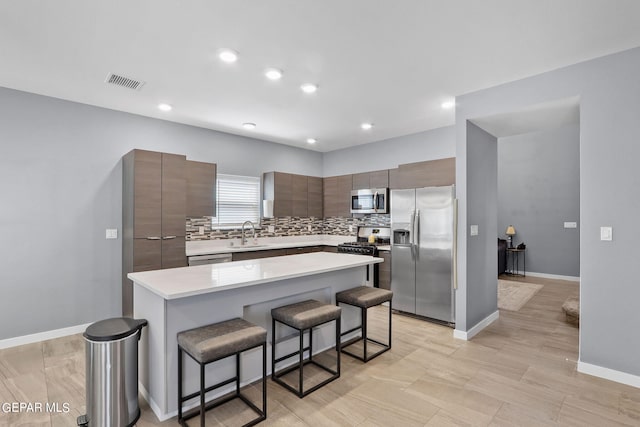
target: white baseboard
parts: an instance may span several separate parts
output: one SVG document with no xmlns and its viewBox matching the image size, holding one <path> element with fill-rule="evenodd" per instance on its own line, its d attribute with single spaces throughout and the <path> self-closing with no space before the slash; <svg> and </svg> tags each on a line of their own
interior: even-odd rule
<svg viewBox="0 0 640 427">
<path fill-rule="evenodd" d="M 577 368 L 578 372 L 598 377 L 620 383 L 635 387 L 640 389 L 640 376 L 635 375 L 587 363 L 578 361 Z"/>
<path fill-rule="evenodd" d="M 493 322 L 499 318 L 499 310 L 497 310 L 482 320 L 466 332 L 461 330 L 455 329 L 453 333 L 453 337 L 457 339 L 465 340 L 469 340 L 472 338 Z"/>
<path fill-rule="evenodd" d="M 138 385 L 140 393 L 145 400 L 147 402 L 154 413 L 158 418 L 160 422 L 162 422 L 172 418 L 172 414 L 163 414 L 159 406 L 149 395 L 146 389 L 141 382 L 138 382 Z M 173 416 L 178 415 L 176 410 Z"/>
<path fill-rule="evenodd" d="M 580 281 L 580 277 L 578 276 L 570 276 L 558 275 L 542 273 L 532 272 L 527 271 L 526 274 L 528 276 L 545 278 L 552 279 L 562 280 L 573 281 Z"/>
<path fill-rule="evenodd" d="M 84 324 L 75 326 L 28 335 L 0 340 L 0 349 L 2 349 L 39 342 L 76 334 L 84 332 L 88 326 L 93 323 Z"/>
</svg>

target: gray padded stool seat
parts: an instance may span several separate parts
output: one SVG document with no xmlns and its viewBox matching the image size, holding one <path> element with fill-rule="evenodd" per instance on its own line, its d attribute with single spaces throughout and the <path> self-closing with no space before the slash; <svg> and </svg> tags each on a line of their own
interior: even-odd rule
<svg viewBox="0 0 640 427">
<path fill-rule="evenodd" d="M 266 330 L 238 317 L 231 320 L 196 328 L 178 333 L 177 337 L 178 343 L 178 420 L 181 425 L 187 426 L 186 420 L 200 415 L 201 426 L 204 426 L 205 412 L 238 397 L 247 404 L 259 416 L 244 426 L 250 426 L 258 423 L 266 419 Z M 240 392 L 240 358 L 241 352 L 262 346 L 263 360 L 262 391 L 263 399 L 261 410 Z M 205 365 L 235 355 L 236 359 L 236 374 L 234 378 L 227 379 L 209 387 L 205 387 Z M 189 395 L 183 397 L 182 383 L 183 367 L 183 352 L 187 353 L 200 366 L 200 390 Z M 210 391 L 234 382 L 236 383 L 236 391 L 212 403 L 205 405 L 205 394 Z M 200 397 L 200 406 L 187 414 L 183 415 L 182 409 L 183 403 L 196 397 Z"/>
<path fill-rule="evenodd" d="M 341 308 L 314 300 L 307 300 L 301 302 L 272 309 L 272 362 L 271 366 L 272 380 L 294 393 L 301 398 L 340 377 L 340 330 Z M 331 369 L 319 363 L 313 359 L 313 328 L 332 321 L 336 321 L 336 370 Z M 281 323 L 297 330 L 299 335 L 299 350 L 276 359 L 276 322 Z M 310 362 L 332 375 L 320 383 L 304 391 L 303 383 L 303 367 Z M 285 382 L 281 377 L 299 368 L 298 388 L 297 389 Z M 300 357 L 297 363 L 276 373 L 276 364 L 297 355 Z M 309 346 L 304 348 L 303 339 L 305 330 L 309 330 Z M 308 360 L 304 359 L 304 351 L 308 351 Z"/>
<path fill-rule="evenodd" d="M 343 352 L 364 362 L 368 361 L 391 349 L 392 301 L 393 293 L 389 290 L 364 286 L 361 286 L 336 293 L 336 305 L 345 304 L 360 308 L 361 312 L 361 325 L 341 333 L 340 337 L 351 333 L 360 330 L 362 331 L 361 336 L 349 341 L 341 347 Z M 367 332 L 367 309 L 384 303 L 389 302 L 388 339 L 388 343 L 383 343 L 368 337 Z M 345 348 L 360 341 L 363 341 L 363 356 L 357 355 L 346 350 Z M 367 352 L 367 342 L 371 342 L 383 347 L 382 349 L 370 355 Z"/>
</svg>

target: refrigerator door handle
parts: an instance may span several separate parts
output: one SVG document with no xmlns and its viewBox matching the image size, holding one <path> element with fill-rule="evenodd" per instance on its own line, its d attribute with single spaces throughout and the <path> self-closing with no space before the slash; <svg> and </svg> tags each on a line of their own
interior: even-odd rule
<svg viewBox="0 0 640 427">
<path fill-rule="evenodd" d="M 374 194 L 373 202 L 374 210 L 377 214 L 378 208 L 378 193 L 377 190 Z"/>
<path fill-rule="evenodd" d="M 418 210 L 416 211 L 414 227 L 415 239 L 415 244 L 419 246 L 420 242 L 420 211 Z"/>
<path fill-rule="evenodd" d="M 409 229 L 410 235 L 410 244 L 413 245 L 415 244 L 415 235 L 414 231 L 415 231 L 414 227 L 415 223 L 415 211 L 412 211 L 411 213 L 410 226 L 410 231 Z"/>
</svg>

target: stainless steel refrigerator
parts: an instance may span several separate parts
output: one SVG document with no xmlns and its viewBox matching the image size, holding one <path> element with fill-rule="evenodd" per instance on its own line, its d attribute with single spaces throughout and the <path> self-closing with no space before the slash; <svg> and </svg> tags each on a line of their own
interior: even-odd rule
<svg viewBox="0 0 640 427">
<path fill-rule="evenodd" d="M 394 293 L 393 308 L 402 311 L 452 324 L 455 320 L 454 314 L 454 278 L 455 226 L 454 222 L 455 208 L 455 185 L 445 187 L 432 187 L 391 191 L 392 273 L 391 288 Z"/>
</svg>

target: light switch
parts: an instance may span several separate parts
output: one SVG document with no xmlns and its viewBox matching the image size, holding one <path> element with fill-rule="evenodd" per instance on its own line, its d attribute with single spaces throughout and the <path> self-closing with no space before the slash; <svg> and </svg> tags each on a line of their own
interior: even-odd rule
<svg viewBox="0 0 640 427">
<path fill-rule="evenodd" d="M 199 226 L 198 229 L 198 234 L 203 235 L 204 235 L 204 229 L 205 227 L 203 226 Z"/>
<path fill-rule="evenodd" d="M 479 234 L 479 230 L 478 225 L 471 225 L 470 228 L 470 235 L 473 236 L 477 236 Z"/>
<path fill-rule="evenodd" d="M 312 230 L 312 225 L 310 224 L 309 223 L 307 227 L 309 232 L 313 231 Z"/>
<path fill-rule="evenodd" d="M 574 229 L 577 228 L 577 222 L 564 222 L 564 227 L 565 229 L 572 228 Z"/>
<path fill-rule="evenodd" d="M 271 233 L 275 233 L 275 226 L 273 225 L 269 225 L 268 228 L 268 232 Z"/>
<path fill-rule="evenodd" d="M 349 232 L 353 232 L 353 225 L 349 225 L 348 228 Z"/>
<path fill-rule="evenodd" d="M 118 230 L 116 229 L 106 229 L 106 239 L 117 239 L 118 237 Z"/>
<path fill-rule="evenodd" d="M 612 227 L 608 226 L 604 227 L 600 227 L 600 240 L 603 241 L 612 241 Z"/>
</svg>

